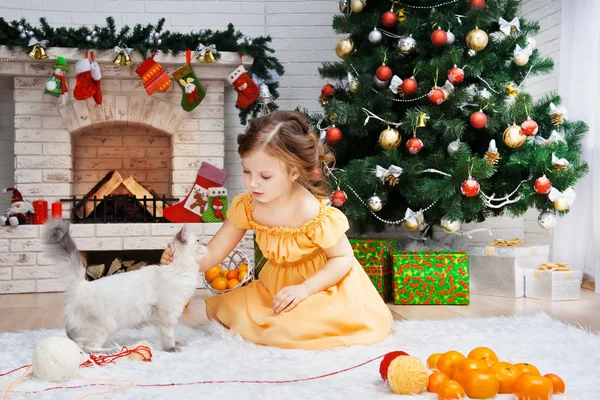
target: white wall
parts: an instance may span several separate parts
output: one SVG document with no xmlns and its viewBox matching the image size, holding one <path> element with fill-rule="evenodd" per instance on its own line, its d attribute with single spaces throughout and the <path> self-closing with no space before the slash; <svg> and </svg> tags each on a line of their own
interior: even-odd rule
<svg viewBox="0 0 600 400">
<path fill-rule="evenodd" d="M 72 26 L 103 24 L 107 16 L 113 16 L 117 24 L 154 23 L 161 17 L 166 17 L 165 29 L 179 31 L 189 31 L 203 28 L 224 29 L 229 22 L 234 23 L 236 28 L 251 36 L 271 34 L 276 55 L 286 68 L 286 74 L 282 77 L 279 103 L 282 108 L 306 107 L 312 111 L 321 111 L 318 99 L 323 82 L 318 75 L 317 69 L 322 62 L 336 60 L 334 49 L 337 40 L 331 27 L 332 17 L 337 11 L 337 1 L 332 0 L 294 1 L 274 0 L 252 1 L 172 1 L 150 0 L 143 1 L 117 0 L 2 0 L 0 4 L 0 15 L 10 20 L 26 16 L 31 22 L 42 16 L 46 17 L 50 24 Z M 558 77 L 560 42 L 560 0 L 522 0 L 521 16 L 540 21 L 541 30 L 537 38 L 539 48 L 542 53 L 555 59 L 557 68 L 552 75 L 530 79 L 526 88 L 536 97 L 558 88 Z M 228 186 L 232 196 L 244 190 L 237 152 L 236 135 L 242 132 L 234 105 L 237 94 L 229 86 L 225 92 L 226 108 L 226 168 L 229 172 Z M 537 211 L 531 211 L 524 218 L 512 219 L 503 218 L 490 220 L 481 225 L 493 228 L 495 237 L 523 237 L 529 242 L 551 244 L 551 233 L 540 228 L 537 223 Z M 488 242 L 489 236 L 477 235 L 482 240 Z"/>
</svg>

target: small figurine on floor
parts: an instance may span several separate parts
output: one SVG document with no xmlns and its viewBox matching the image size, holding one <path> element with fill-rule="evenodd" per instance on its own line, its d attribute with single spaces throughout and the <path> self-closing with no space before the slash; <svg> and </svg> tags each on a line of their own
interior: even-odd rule
<svg viewBox="0 0 600 400">
<path fill-rule="evenodd" d="M 15 188 L 7 188 L 2 190 L 4 194 L 11 190 L 13 193 L 10 206 L 4 214 L 5 215 L 0 216 L 0 225 L 6 225 L 15 226 L 29 223 L 34 211 L 31 203 L 23 200 L 21 193 Z"/>
</svg>

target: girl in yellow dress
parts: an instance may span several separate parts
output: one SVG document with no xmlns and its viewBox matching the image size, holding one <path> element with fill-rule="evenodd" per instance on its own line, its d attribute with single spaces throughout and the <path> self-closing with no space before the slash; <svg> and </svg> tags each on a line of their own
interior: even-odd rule
<svg viewBox="0 0 600 400">
<path fill-rule="evenodd" d="M 327 196 L 329 188 L 321 170 L 323 163 L 332 163 L 333 157 L 309 128 L 302 114 L 289 111 L 277 111 L 265 116 L 251 120 L 245 133 L 238 137 L 238 151 L 242 160 L 244 183 L 249 193 L 236 196 L 227 212 L 227 220 L 207 245 L 207 254 L 200 262 L 200 270 L 205 271 L 221 263 L 240 241 L 247 230 L 254 230 L 259 247 L 268 260 L 261 271 L 259 278 L 235 290 L 206 299 L 206 310 L 209 318 L 220 322 L 246 339 L 260 344 L 288 348 L 311 349 L 327 349 L 339 346 L 368 345 L 383 341 L 391 331 L 392 319 L 391 313 L 355 257 L 345 233 L 349 227 L 347 219 L 341 211 L 326 204 L 316 196 Z M 162 265 L 170 262 L 172 253 L 167 248 L 161 258 Z"/>
</svg>

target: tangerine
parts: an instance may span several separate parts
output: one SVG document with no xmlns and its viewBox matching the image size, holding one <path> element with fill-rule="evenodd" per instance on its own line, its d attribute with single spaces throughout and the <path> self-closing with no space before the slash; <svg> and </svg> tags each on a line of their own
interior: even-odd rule
<svg viewBox="0 0 600 400">
<path fill-rule="evenodd" d="M 212 282 L 211 285 L 215 290 L 221 291 L 227 289 L 228 284 L 228 280 L 224 277 L 220 277 L 215 278 Z"/>
<path fill-rule="evenodd" d="M 442 383 L 438 388 L 438 393 L 437 391 L 438 400 L 455 400 L 464 399 L 465 395 L 465 391 L 462 386 L 458 383 L 454 381 L 449 380 L 449 381 Z"/>
<path fill-rule="evenodd" d="M 238 279 L 230 279 L 228 282 L 227 288 L 230 289 L 232 289 L 236 287 L 240 282 Z"/>
<path fill-rule="evenodd" d="M 244 270 L 240 270 L 238 276 L 238 278 L 241 282 L 244 279 L 247 273 L 248 272 Z"/>
<path fill-rule="evenodd" d="M 553 391 L 553 382 L 551 379 L 529 373 L 525 373 L 520 376 L 515 383 L 514 392 L 515 397 L 519 400 L 547 400 L 551 399 Z"/>
<path fill-rule="evenodd" d="M 225 276 L 228 280 L 237 279 L 238 279 L 239 273 L 238 271 L 234 270 L 228 270 Z"/>
<path fill-rule="evenodd" d="M 556 374 L 548 373 L 543 376 L 551 380 L 553 385 L 553 394 L 561 394 L 565 392 L 565 384 L 563 380 L 557 375 Z"/>
<path fill-rule="evenodd" d="M 458 362 L 455 366 L 452 377 L 452 379 L 459 383 L 461 386 L 465 387 L 464 378 L 467 372 L 471 370 L 487 370 L 488 366 L 485 360 L 481 359 L 468 359 L 468 358 Z"/>
<path fill-rule="evenodd" d="M 247 272 L 248 268 L 248 264 L 246 263 L 242 263 L 238 266 L 238 270 L 246 270 Z"/>
<path fill-rule="evenodd" d="M 522 374 L 530 374 L 538 376 L 542 376 L 538 369 L 534 366 L 528 363 L 519 363 L 514 365 Z"/>
<path fill-rule="evenodd" d="M 448 351 L 440 356 L 436 365 L 438 370 L 444 373 L 449 377 L 452 377 L 455 365 L 460 361 L 465 359 L 465 356 L 461 353 L 457 351 Z"/>
<path fill-rule="evenodd" d="M 482 359 L 490 366 L 500 361 L 494 351 L 489 348 L 485 347 L 477 347 L 470 352 L 467 357 L 469 359 L 473 359 L 477 360 Z"/>
<path fill-rule="evenodd" d="M 216 278 L 221 276 L 221 271 L 216 268 L 220 268 L 219 267 L 215 267 L 213 268 L 208 270 L 204 272 L 204 275 L 207 282 L 210 283 Z"/>
<path fill-rule="evenodd" d="M 450 378 L 442 372 L 438 371 L 436 371 L 429 375 L 427 388 L 428 392 L 435 393 L 437 393 L 443 383 L 450 381 Z"/>
<path fill-rule="evenodd" d="M 471 399 L 485 399 L 494 398 L 499 392 L 499 388 L 500 386 L 499 381 L 494 374 L 479 370 L 468 370 L 464 377 L 464 384 L 463 386 L 467 395 Z"/>
<path fill-rule="evenodd" d="M 429 356 L 427 360 L 427 367 L 431 370 L 437 369 L 436 368 L 436 367 L 438 360 L 442 354 L 443 353 L 434 353 Z"/>
<path fill-rule="evenodd" d="M 491 366 L 487 371 L 488 372 L 496 376 L 499 381 L 500 385 L 499 394 L 508 394 L 513 393 L 514 387 L 516 380 L 521 376 L 521 371 L 511 364 L 507 362 L 500 362 Z"/>
</svg>

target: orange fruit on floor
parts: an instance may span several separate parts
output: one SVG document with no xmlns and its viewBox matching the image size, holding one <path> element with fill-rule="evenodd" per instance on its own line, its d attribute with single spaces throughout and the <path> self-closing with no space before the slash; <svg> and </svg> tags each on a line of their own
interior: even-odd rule
<svg viewBox="0 0 600 400">
<path fill-rule="evenodd" d="M 437 364 L 438 360 L 442 354 L 443 353 L 434 353 L 429 356 L 426 363 L 428 368 L 428 369 L 432 370 L 436 369 Z"/>
<path fill-rule="evenodd" d="M 456 363 L 455 367 L 453 372 L 452 379 L 460 384 L 464 387 L 464 378 L 467 372 L 471 370 L 487 370 L 488 366 L 487 361 L 480 359 L 469 359 L 467 358 Z"/>
<path fill-rule="evenodd" d="M 541 376 L 541 374 L 537 368 L 531 364 L 527 363 L 519 363 L 514 365 L 522 374 L 530 374 L 534 375 Z"/>
<path fill-rule="evenodd" d="M 495 375 L 499 382 L 500 386 L 499 393 L 502 394 L 508 394 L 513 393 L 514 387 L 516 380 L 521 376 L 521 371 L 511 364 L 507 362 L 500 362 L 490 366 L 487 372 Z"/>
<path fill-rule="evenodd" d="M 233 289 L 237 285 L 241 282 L 240 281 L 236 279 L 230 279 L 228 282 L 227 288 L 229 289 Z"/>
<path fill-rule="evenodd" d="M 438 400 L 457 400 L 465 398 L 465 391 L 462 386 L 458 383 L 454 381 L 448 381 L 441 384 L 438 388 L 437 396 L 438 394 Z"/>
<path fill-rule="evenodd" d="M 498 380 L 495 375 L 482 370 L 468 370 L 463 379 L 464 382 L 463 387 L 467 395 L 471 399 L 487 399 L 494 398 L 499 392 L 500 385 Z"/>
<path fill-rule="evenodd" d="M 557 375 L 555 374 L 549 373 L 544 375 L 544 377 L 549 379 L 552 381 L 553 385 L 553 394 L 561 394 L 565 392 L 565 384 L 563 380 Z"/>
<path fill-rule="evenodd" d="M 221 271 L 216 268 L 220 268 L 219 267 L 215 267 L 213 268 L 208 270 L 204 272 L 205 277 L 206 281 L 210 283 L 216 278 L 221 276 Z"/>
<path fill-rule="evenodd" d="M 455 365 L 460 361 L 464 360 L 465 356 L 461 353 L 457 351 L 448 351 L 440 356 L 436 366 L 438 370 L 444 373 L 449 377 L 452 377 Z"/>
<path fill-rule="evenodd" d="M 428 380 L 427 391 L 433 393 L 437 393 L 442 384 L 451 380 L 450 379 L 449 377 L 443 373 L 439 371 L 435 371 L 430 375 L 429 376 Z"/>
<path fill-rule="evenodd" d="M 225 277 L 229 280 L 236 279 L 238 279 L 239 273 L 238 271 L 234 270 L 228 270 Z"/>
<path fill-rule="evenodd" d="M 553 388 L 553 381 L 548 378 L 527 373 L 520 376 L 517 380 L 514 387 L 514 395 L 519 400 L 549 400 L 552 398 Z"/>
<path fill-rule="evenodd" d="M 468 359 L 483 360 L 490 366 L 500 361 L 494 351 L 486 347 L 477 347 L 470 352 L 467 357 Z"/>
<path fill-rule="evenodd" d="M 211 286 L 215 289 L 220 291 L 223 290 L 227 289 L 228 284 L 228 280 L 224 277 L 217 277 L 212 281 Z"/>
</svg>

